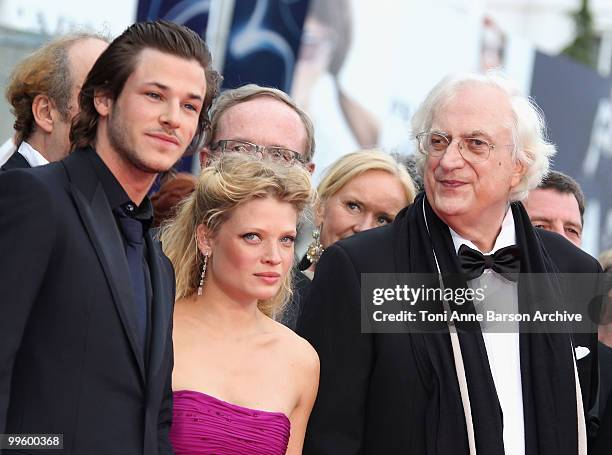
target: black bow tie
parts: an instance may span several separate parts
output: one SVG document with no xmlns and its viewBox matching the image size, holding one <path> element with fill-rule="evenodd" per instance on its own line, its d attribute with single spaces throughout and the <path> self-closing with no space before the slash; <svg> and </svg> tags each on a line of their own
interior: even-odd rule
<svg viewBox="0 0 612 455">
<path fill-rule="evenodd" d="M 458 251 L 462 271 L 468 281 L 479 277 L 487 267 L 502 275 L 506 278 L 512 281 L 517 281 L 520 268 L 520 262 L 519 258 L 520 252 L 519 248 L 515 245 L 500 249 L 491 255 L 485 255 L 463 244 Z"/>
</svg>

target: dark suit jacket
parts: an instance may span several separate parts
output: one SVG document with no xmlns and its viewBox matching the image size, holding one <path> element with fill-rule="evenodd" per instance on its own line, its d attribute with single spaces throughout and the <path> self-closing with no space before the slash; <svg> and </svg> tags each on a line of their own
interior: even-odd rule
<svg viewBox="0 0 612 455">
<path fill-rule="evenodd" d="M 304 306 L 296 331 L 311 342 L 319 355 L 321 364 L 320 383 L 317 399 L 309 421 L 304 448 L 304 455 L 405 454 L 449 454 L 436 447 L 436 442 L 447 436 L 426 425 L 426 413 L 444 412 L 444 397 L 436 395 L 436 376 L 430 366 L 429 360 L 421 355 L 423 338 L 404 334 L 381 334 L 361 333 L 360 290 L 362 273 L 395 273 L 396 257 L 409 254 L 394 244 L 396 223 L 363 232 L 330 246 L 318 264 L 309 297 Z M 561 272 L 598 272 L 599 268 L 595 260 L 558 235 L 542 231 L 539 236 Z M 592 354 L 578 362 L 584 402 L 590 403 L 596 383 L 596 338 L 592 333 L 581 337 L 577 344 L 590 347 Z M 455 418 L 462 432 L 465 424 L 464 415 Z M 464 453 L 464 447 L 455 447 L 454 453 Z"/>
<path fill-rule="evenodd" d="M 300 271 L 296 269 L 292 270 L 293 276 L 293 292 L 291 300 L 284 309 L 279 321 L 286 326 L 295 331 L 297 322 L 299 318 L 304 303 L 307 299 L 310 290 L 311 284 L 310 278 Z"/>
<path fill-rule="evenodd" d="M 15 151 L 4 164 L 0 169 L 4 171 L 15 169 L 26 169 L 31 167 L 27 160 L 19 152 Z"/>
<path fill-rule="evenodd" d="M 145 360 L 135 338 L 135 312 L 126 256 L 121 236 L 105 195 L 87 154 L 94 151 L 78 150 L 62 161 L 33 169 L 0 173 L 0 328 L 0 433 L 60 433 L 64 435 L 64 454 L 104 455 L 172 453 L 166 436 L 171 421 L 172 313 L 174 298 L 174 274 L 169 260 L 163 255 L 159 243 L 148 236 L 146 240 L 153 293 L 149 358 Z M 38 450 L 31 453 L 48 453 Z"/>
</svg>

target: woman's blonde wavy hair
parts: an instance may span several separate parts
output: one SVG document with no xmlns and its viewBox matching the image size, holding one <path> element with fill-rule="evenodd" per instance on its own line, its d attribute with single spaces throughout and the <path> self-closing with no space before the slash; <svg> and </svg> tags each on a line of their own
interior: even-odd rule
<svg viewBox="0 0 612 455">
<path fill-rule="evenodd" d="M 171 261 L 175 269 L 176 279 L 176 300 L 194 295 L 199 284 L 200 274 L 203 259 L 197 245 L 196 230 L 198 225 L 204 225 L 214 238 L 235 209 L 241 205 L 258 198 L 273 197 L 283 202 L 288 202 L 294 206 L 299 215 L 313 201 L 314 196 L 309 173 L 303 167 L 295 165 L 289 166 L 266 159 L 258 159 L 247 154 L 233 153 L 224 153 L 214 159 L 200 174 L 195 191 L 180 204 L 176 216 L 163 225 L 161 231 L 161 239 L 164 251 Z M 288 272 L 277 294 L 272 298 L 258 302 L 258 308 L 265 314 L 271 317 L 277 316 L 282 310 L 292 294 L 291 273 Z M 214 260 L 211 255 L 209 261 Z"/>
<path fill-rule="evenodd" d="M 398 178 L 404 190 L 406 198 L 408 204 L 412 203 L 416 195 L 415 185 L 406 168 L 391 155 L 379 149 L 363 149 L 344 155 L 337 160 L 326 170 L 322 179 L 317 188 L 318 201 L 316 202 L 319 206 L 334 195 L 353 179 L 366 172 L 376 170 L 385 171 Z"/>
</svg>

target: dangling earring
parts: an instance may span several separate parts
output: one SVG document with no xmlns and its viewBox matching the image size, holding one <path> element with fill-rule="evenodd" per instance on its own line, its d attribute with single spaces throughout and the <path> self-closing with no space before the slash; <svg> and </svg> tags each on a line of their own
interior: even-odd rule
<svg viewBox="0 0 612 455">
<path fill-rule="evenodd" d="M 197 293 L 198 296 L 201 296 L 203 292 L 203 287 L 206 270 L 207 267 L 208 253 L 204 253 L 203 258 L 202 268 L 199 285 Z"/>
<path fill-rule="evenodd" d="M 319 260 L 324 251 L 324 247 L 322 245 L 320 241 L 320 228 L 315 228 L 312 233 L 313 240 L 308 247 L 306 254 L 307 259 L 312 263 L 310 264 L 316 264 Z"/>
</svg>

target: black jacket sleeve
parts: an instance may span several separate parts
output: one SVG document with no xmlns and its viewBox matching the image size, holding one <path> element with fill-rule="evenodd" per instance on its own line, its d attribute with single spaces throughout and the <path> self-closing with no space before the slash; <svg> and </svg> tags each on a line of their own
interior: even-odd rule
<svg viewBox="0 0 612 455">
<path fill-rule="evenodd" d="M 372 334 L 361 334 L 360 307 L 360 276 L 342 246 L 334 245 L 327 249 L 317 266 L 315 276 L 309 297 L 304 304 L 297 326 L 297 332 L 311 343 L 318 353 L 321 367 L 319 391 L 308 425 L 303 453 L 307 455 L 345 455 L 361 453 L 363 444 L 367 396 L 373 359 Z"/>
<path fill-rule="evenodd" d="M 53 202 L 44 185 L 29 173 L 15 170 L 0 173 L 0 332 L 1 336 L 0 349 L 0 433 L 5 433 L 7 411 L 9 406 L 10 390 L 15 360 L 29 316 L 35 304 L 38 292 L 43 282 L 51 253 L 53 249 L 56 228 L 53 210 Z"/>
<path fill-rule="evenodd" d="M 172 379 L 173 359 L 172 348 L 170 348 L 172 358 L 168 369 L 166 383 L 164 386 L 164 394 L 159 414 L 158 429 L 158 435 L 159 455 L 174 455 L 174 453 L 169 437 L 170 428 L 172 423 L 173 411 Z M 170 327 L 169 341 L 172 339 L 172 327 Z"/>
</svg>

